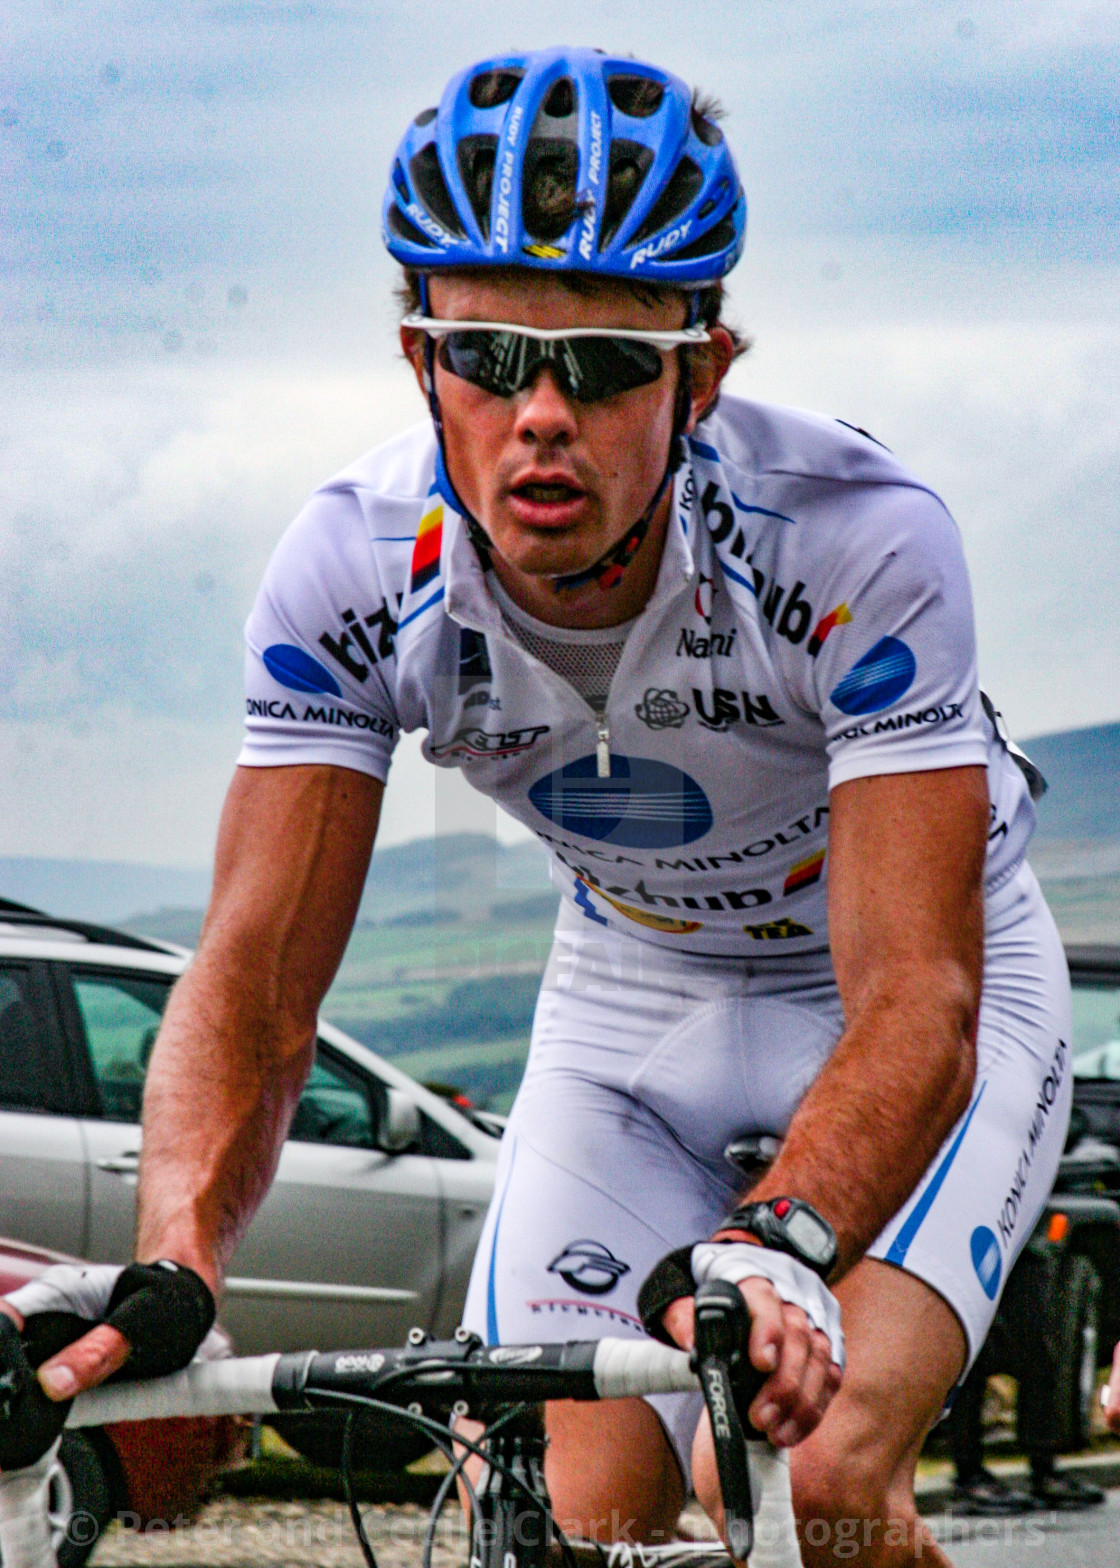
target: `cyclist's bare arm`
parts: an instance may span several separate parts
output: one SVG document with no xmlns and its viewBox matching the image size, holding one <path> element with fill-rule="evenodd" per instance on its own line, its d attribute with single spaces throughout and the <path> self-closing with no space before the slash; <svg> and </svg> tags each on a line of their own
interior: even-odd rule
<svg viewBox="0 0 1120 1568">
<path fill-rule="evenodd" d="M 915 1188 L 949 1130 L 969 1104 L 975 1073 L 975 1045 L 983 965 L 983 877 L 989 814 L 985 769 L 969 767 L 851 780 L 833 790 L 830 803 L 829 888 L 830 945 L 846 1020 L 845 1033 L 793 1119 L 781 1155 L 755 1191 L 758 1198 L 790 1192 L 819 1207 L 837 1231 L 841 1274 L 856 1263 Z"/>
<path fill-rule="evenodd" d="M 317 1010 L 340 962 L 356 915 L 375 835 L 383 789 L 381 782 L 352 770 L 318 765 L 237 770 L 224 806 L 216 853 L 214 886 L 196 958 L 173 991 L 153 1054 L 145 1090 L 138 1209 L 137 1258 L 144 1262 L 168 1257 L 192 1267 L 217 1294 L 225 1266 L 271 1184 L 289 1124 L 313 1058 Z M 65 1365 L 75 1371 L 78 1389 L 95 1385 L 124 1361 L 128 1348 L 116 1330 L 101 1326 L 68 1348 L 42 1370 Z"/>
<path fill-rule="evenodd" d="M 830 943 L 848 1027 L 792 1121 L 780 1156 L 752 1192 L 755 1199 L 788 1194 L 804 1198 L 828 1218 L 838 1235 L 841 1275 L 855 1264 L 917 1184 L 949 1130 L 968 1104 L 975 1072 L 975 1041 L 983 958 L 983 875 L 989 799 L 983 768 L 962 768 L 853 780 L 831 793 L 829 893 Z M 811 1330 L 803 1312 L 782 1303 L 765 1280 L 749 1280 L 742 1287 L 752 1312 L 751 1361 L 760 1370 L 776 1369 L 752 1405 L 752 1419 L 776 1441 L 793 1445 L 814 1429 L 840 1383 L 823 1335 Z M 684 1297 L 666 1310 L 664 1324 L 681 1345 L 691 1344 L 691 1302 Z"/>
</svg>

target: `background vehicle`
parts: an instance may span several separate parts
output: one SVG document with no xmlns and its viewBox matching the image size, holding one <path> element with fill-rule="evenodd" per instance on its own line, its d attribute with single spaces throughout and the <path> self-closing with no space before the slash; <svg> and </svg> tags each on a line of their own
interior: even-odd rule
<svg viewBox="0 0 1120 1568">
<path fill-rule="evenodd" d="M 239 1352 L 400 1342 L 413 1325 L 445 1337 L 459 1323 L 470 1267 L 493 1186 L 499 1128 L 427 1090 L 325 1022 L 320 1028 L 315 1063 L 297 1109 L 275 1182 L 231 1264 L 220 1312 Z M 164 944 L 0 902 L 0 1230 L 65 1253 L 124 1264 L 131 1257 L 144 1076 L 167 996 L 190 955 Z M 328 1459 L 334 1449 L 287 1431 L 313 1458 Z"/>
<path fill-rule="evenodd" d="M 1120 1332 L 1120 946 L 1071 946 L 1067 951 L 1073 987 L 1073 1039 L 1074 1103 L 1069 1137 L 1053 1194 L 1008 1281 L 988 1342 L 988 1368 L 1019 1376 L 1021 1407 L 1028 1383 L 1027 1408 L 1019 1411 L 1020 1438 L 1028 1447 L 1049 1446 L 1053 1452 L 1070 1452 L 1087 1446 L 1098 1368 L 1108 1365 Z"/>
<path fill-rule="evenodd" d="M 128 1511 L 140 1528 L 155 1518 L 170 1522 L 194 1512 L 212 1475 L 241 1457 L 247 1436 L 245 1425 L 229 1417 L 117 1423 L 64 1433 L 59 1455 L 50 1475 L 49 1506 L 58 1568 L 79 1568 L 90 1553 L 104 1524 L 119 1512 Z M 54 1264 L 79 1260 L 0 1237 L 0 1294 L 16 1290 Z M 205 1359 L 221 1359 L 233 1353 L 229 1337 L 220 1326 L 211 1331 L 201 1353 Z M 89 1515 L 98 1528 L 75 1515 Z"/>
</svg>

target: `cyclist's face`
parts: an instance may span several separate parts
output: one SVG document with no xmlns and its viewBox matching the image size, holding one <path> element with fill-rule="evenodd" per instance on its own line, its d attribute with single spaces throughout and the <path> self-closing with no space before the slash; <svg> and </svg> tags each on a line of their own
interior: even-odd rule
<svg viewBox="0 0 1120 1568">
<path fill-rule="evenodd" d="M 649 505 L 666 467 L 679 375 L 678 355 L 669 353 L 658 380 L 598 402 L 578 402 L 564 394 L 551 370 L 544 368 L 531 385 L 509 399 L 487 392 L 435 363 L 436 385 L 442 413 L 448 469 L 456 490 L 509 565 L 530 575 L 552 576 L 584 570 L 616 543 Z M 685 304 L 671 293 L 649 306 L 620 284 L 607 283 L 588 296 L 577 295 L 553 277 L 533 273 L 490 277 L 448 276 L 429 280 L 430 313 L 445 319 L 487 320 L 542 328 L 587 327 L 675 330 L 684 324 Z M 719 374 L 702 367 L 693 376 L 694 405 L 698 410 L 710 398 Z M 404 333 L 405 348 L 419 371 L 422 349 L 418 334 Z"/>
</svg>

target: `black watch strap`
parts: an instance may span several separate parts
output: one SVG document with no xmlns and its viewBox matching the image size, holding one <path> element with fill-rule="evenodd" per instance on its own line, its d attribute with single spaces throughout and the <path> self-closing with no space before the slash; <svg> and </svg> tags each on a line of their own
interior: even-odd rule
<svg viewBox="0 0 1120 1568">
<path fill-rule="evenodd" d="M 719 1230 L 742 1230 L 766 1247 L 790 1255 L 824 1279 L 832 1272 L 837 1260 L 837 1240 L 831 1226 L 814 1208 L 803 1200 L 786 1197 L 778 1197 L 764 1201 L 749 1201 L 738 1206 L 733 1213 L 722 1221 Z"/>
</svg>

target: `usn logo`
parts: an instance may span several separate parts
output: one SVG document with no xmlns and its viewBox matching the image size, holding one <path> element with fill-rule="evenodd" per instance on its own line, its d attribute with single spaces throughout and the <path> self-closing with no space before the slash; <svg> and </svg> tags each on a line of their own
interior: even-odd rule
<svg viewBox="0 0 1120 1568">
<path fill-rule="evenodd" d="M 831 692 L 830 699 L 844 714 L 862 715 L 880 711 L 893 705 L 910 687 L 916 674 L 916 659 L 910 648 L 899 639 L 885 635 L 861 658 Z"/>
<path fill-rule="evenodd" d="M 995 1300 L 1001 1279 L 1002 1263 L 999 1245 L 993 1232 L 987 1226 L 978 1226 L 972 1232 L 970 1244 L 972 1262 L 982 1288 L 989 1300 Z"/>
<path fill-rule="evenodd" d="M 590 754 L 540 778 L 528 791 L 528 798 L 539 813 L 571 834 L 624 847 L 658 849 L 689 843 L 709 833 L 713 822 L 712 808 L 702 788 L 685 772 L 657 760 L 610 754 L 611 777 L 598 778 L 596 754 Z"/>
<path fill-rule="evenodd" d="M 275 643 L 265 650 L 262 657 L 266 668 L 274 680 L 287 689 L 304 693 L 322 693 L 341 698 L 341 687 L 327 668 L 298 646 Z"/>
<path fill-rule="evenodd" d="M 569 1286 L 585 1294 L 596 1296 L 608 1294 L 623 1276 L 630 1272 L 630 1266 L 615 1257 L 604 1244 L 590 1239 L 579 1239 L 569 1244 L 548 1266 L 548 1271 L 558 1274 Z"/>
</svg>

